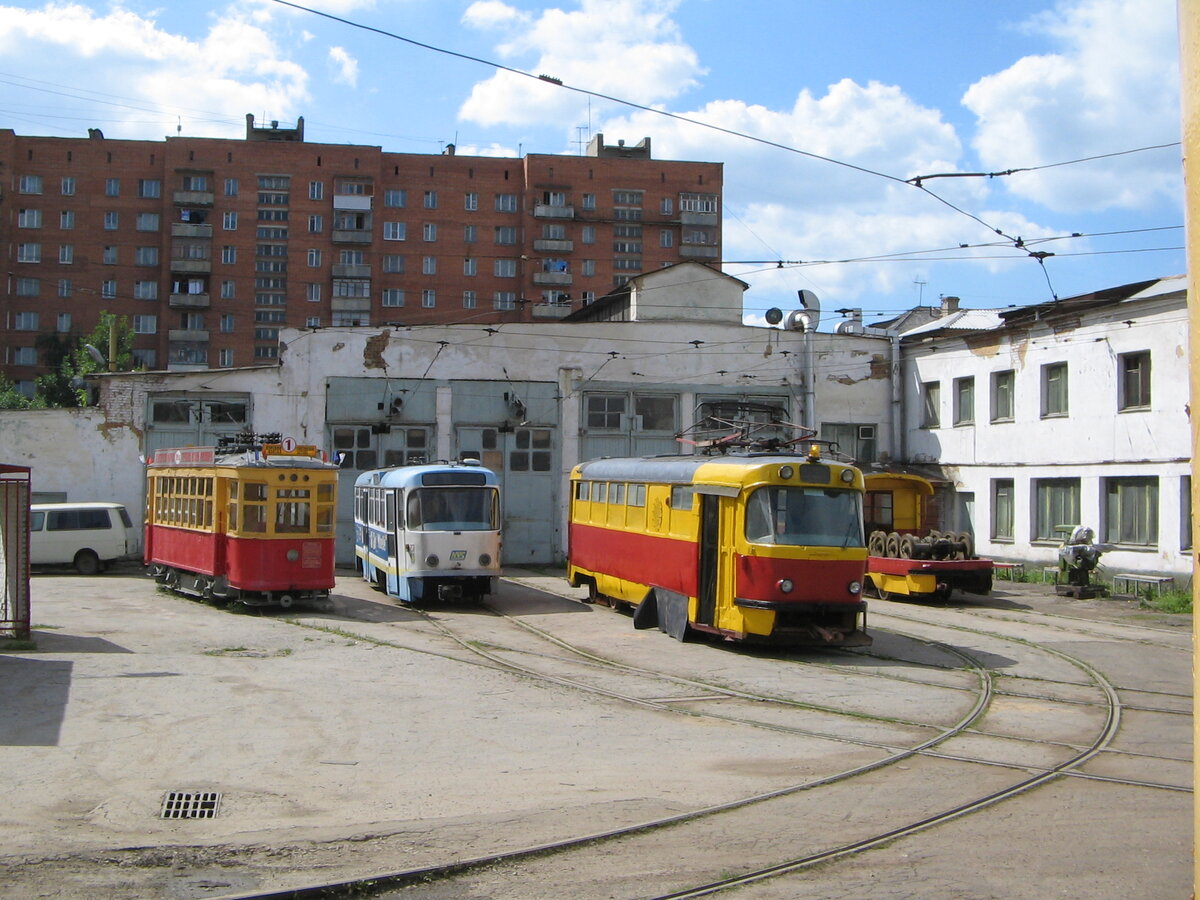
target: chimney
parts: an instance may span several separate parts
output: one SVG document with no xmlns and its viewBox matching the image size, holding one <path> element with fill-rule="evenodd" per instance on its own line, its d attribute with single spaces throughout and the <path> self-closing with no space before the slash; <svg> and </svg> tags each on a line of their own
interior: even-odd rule
<svg viewBox="0 0 1200 900">
<path fill-rule="evenodd" d="M 941 307 L 939 315 L 944 316 L 959 311 L 960 298 L 956 296 L 943 296 L 941 299 Z"/>
</svg>

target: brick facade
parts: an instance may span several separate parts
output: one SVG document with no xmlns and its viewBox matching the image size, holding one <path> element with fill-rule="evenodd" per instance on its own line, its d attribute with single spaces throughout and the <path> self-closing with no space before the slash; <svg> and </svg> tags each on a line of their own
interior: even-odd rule
<svg viewBox="0 0 1200 900">
<path fill-rule="evenodd" d="M 248 115 L 246 140 L 175 137 L 160 141 L 109 140 L 93 129 L 88 138 L 25 137 L 0 128 L 0 237 L 9 273 L 0 301 L 4 344 L 0 370 L 25 387 L 47 368 L 38 335 L 83 336 L 95 328 L 101 310 L 130 318 L 138 361 L 148 369 L 197 369 L 270 363 L 279 356 L 278 328 L 385 324 L 522 322 L 559 319 L 638 274 L 685 260 L 720 264 L 722 165 L 714 163 L 653 160 L 647 140 L 634 146 L 606 145 L 599 134 L 582 157 L 532 154 L 519 158 L 474 157 L 383 152 L 380 147 L 305 143 L 302 120 L 295 129 L 259 128 Z"/>
</svg>

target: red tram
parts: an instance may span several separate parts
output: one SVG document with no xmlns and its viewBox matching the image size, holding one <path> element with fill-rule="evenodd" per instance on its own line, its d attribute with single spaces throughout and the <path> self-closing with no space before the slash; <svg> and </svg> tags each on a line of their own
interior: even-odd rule
<svg viewBox="0 0 1200 900">
<path fill-rule="evenodd" d="M 689 630 L 737 640 L 847 646 L 871 644 L 865 629 L 866 604 L 861 594 L 866 558 L 862 514 L 863 478 L 855 467 L 821 459 L 815 444 L 810 454 L 754 453 L 716 457 L 684 456 L 593 460 L 574 467 L 569 522 L 568 579 L 573 586 L 588 586 L 592 596 L 635 608 L 634 627 L 654 626 L 682 641 Z"/>
<path fill-rule="evenodd" d="M 282 442 L 278 435 L 243 435 L 222 441 L 217 447 L 194 447 L 158 450 L 148 465 L 144 560 L 157 582 L 175 591 L 212 600 L 238 601 L 244 604 L 291 606 L 294 602 L 325 597 L 334 585 L 335 506 L 338 466 L 325 460 L 315 447 Z"/>
</svg>

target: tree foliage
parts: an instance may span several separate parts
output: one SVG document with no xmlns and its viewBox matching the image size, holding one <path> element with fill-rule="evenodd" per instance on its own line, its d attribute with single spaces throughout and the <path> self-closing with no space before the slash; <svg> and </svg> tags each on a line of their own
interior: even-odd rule
<svg viewBox="0 0 1200 900">
<path fill-rule="evenodd" d="M 40 334 L 36 340 L 40 360 L 52 370 L 35 378 L 34 398 L 25 397 L 9 379 L 0 376 L 0 409 L 61 408 L 87 406 L 90 398 L 84 376 L 106 371 L 129 371 L 132 367 L 133 331 L 127 318 L 102 310 L 98 323 L 91 333 L 81 338 L 77 335 L 66 336 L 50 333 Z M 110 366 L 108 360 L 112 345 L 110 336 L 115 332 L 115 365 Z M 90 344 L 105 361 L 97 360 L 88 349 Z"/>
</svg>

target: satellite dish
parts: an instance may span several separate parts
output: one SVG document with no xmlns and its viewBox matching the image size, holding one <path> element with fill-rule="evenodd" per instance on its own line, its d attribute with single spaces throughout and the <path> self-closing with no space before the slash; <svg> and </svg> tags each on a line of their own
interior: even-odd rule
<svg viewBox="0 0 1200 900">
<path fill-rule="evenodd" d="M 773 325 L 779 324 L 783 318 L 783 312 L 778 308 L 772 307 L 765 312 L 765 319 L 768 324 Z"/>
</svg>

